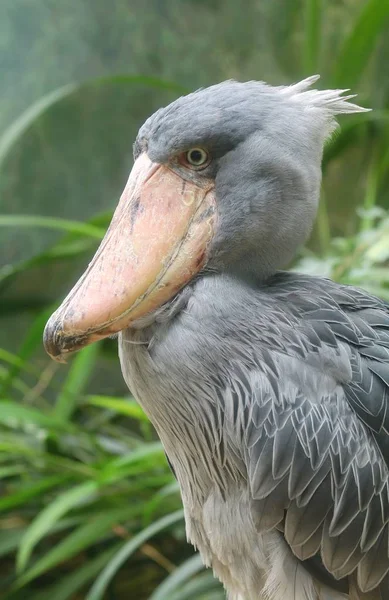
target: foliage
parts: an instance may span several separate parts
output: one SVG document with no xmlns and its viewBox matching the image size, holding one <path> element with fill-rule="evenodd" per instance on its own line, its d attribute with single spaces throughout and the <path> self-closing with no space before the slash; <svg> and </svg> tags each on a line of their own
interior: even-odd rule
<svg viewBox="0 0 389 600">
<path fill-rule="evenodd" d="M 115 0 L 107 16 L 106 0 L 89 0 L 75 5 L 71 14 L 65 2 L 37 0 L 34 15 L 27 0 L 5 0 L 6 19 L 0 18 L 0 34 L 8 87 L 14 85 L 19 71 L 12 66 L 16 41 L 24 45 L 26 62 L 16 101 L 5 94 L 0 104 L 4 132 L 0 140 L 0 283 L 1 305 L 0 354 L 0 533 L 1 578 L 4 598 L 40 600 L 148 598 L 152 600 L 218 600 L 224 597 L 221 588 L 186 544 L 178 488 L 147 418 L 125 389 L 117 364 L 115 344 L 112 339 L 83 350 L 67 367 L 59 368 L 45 357 L 41 348 L 42 331 L 48 315 L 101 240 L 130 164 L 131 142 L 145 116 L 183 92 L 225 77 L 262 78 L 274 83 L 295 80 L 316 71 L 324 73 L 323 87 L 349 85 L 362 92 L 359 101 L 375 107 L 374 112 L 347 118 L 325 149 L 323 191 L 317 224 L 310 244 L 292 268 L 361 286 L 389 301 L 389 151 L 389 73 L 382 70 L 389 62 L 389 36 L 384 34 L 389 12 L 389 0 L 336 0 L 246 1 L 244 11 L 236 0 L 152 1 L 147 14 L 141 1 Z M 39 40 L 30 33 L 42 22 Z M 5 128 L 6 120 L 26 109 Z M 51 43 L 58 47 L 51 62 Z M 131 68 L 123 64 L 129 55 Z"/>
</svg>

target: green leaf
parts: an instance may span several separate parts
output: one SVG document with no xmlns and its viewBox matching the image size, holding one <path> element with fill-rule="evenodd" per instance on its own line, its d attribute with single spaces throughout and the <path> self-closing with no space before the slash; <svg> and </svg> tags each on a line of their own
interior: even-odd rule
<svg viewBox="0 0 389 600">
<path fill-rule="evenodd" d="M 304 60 L 304 71 L 307 76 L 315 74 L 319 69 L 319 57 L 321 41 L 321 14 L 322 10 L 321 5 L 321 0 L 305 0 L 305 27 L 304 50 L 303 54 Z"/>
<path fill-rule="evenodd" d="M 153 536 L 165 529 L 175 524 L 183 519 L 184 515 L 183 511 L 179 510 L 160 519 L 145 529 L 135 536 L 129 541 L 125 543 L 119 551 L 110 561 L 96 580 L 86 597 L 86 600 L 101 600 L 110 582 L 117 572 L 130 556 L 145 542 Z"/>
<path fill-rule="evenodd" d="M 53 91 L 41 98 L 35 103 L 29 107 L 26 111 L 11 124 L 2 135 L 0 139 L 0 169 L 4 159 L 14 145 L 23 134 L 36 120 L 43 113 L 54 104 L 55 104 L 63 98 L 67 96 L 75 90 L 75 86 L 70 84 Z"/>
<path fill-rule="evenodd" d="M 0 479 L 4 479 L 11 478 L 15 475 L 19 475 L 26 472 L 26 467 L 23 465 L 19 465 L 13 464 L 13 465 L 2 467 L 0 467 Z"/>
<path fill-rule="evenodd" d="M 362 113 L 354 117 L 350 115 L 342 124 L 341 128 L 336 131 L 324 148 L 323 165 L 324 171 L 331 161 L 341 158 L 347 149 L 353 146 L 363 144 L 361 136 L 366 134 L 366 126 L 371 125 L 377 127 L 389 123 L 389 111 L 385 110 L 373 110 L 372 112 Z"/>
<path fill-rule="evenodd" d="M 11 387 L 14 380 L 19 374 L 22 367 L 31 356 L 37 347 L 41 346 L 44 327 L 54 307 L 49 307 L 49 308 L 41 312 L 32 323 L 18 351 L 18 361 L 13 363 L 10 367 L 7 375 L 3 380 L 2 385 L 0 388 L 0 395 L 5 395 Z"/>
<path fill-rule="evenodd" d="M 74 556 L 82 550 L 91 546 L 102 540 L 115 524 L 119 524 L 141 511 L 140 505 L 129 506 L 127 505 L 118 509 L 112 509 L 107 512 L 96 515 L 79 527 L 54 547 L 38 561 L 18 580 L 17 585 L 21 587 L 38 576 Z"/>
<path fill-rule="evenodd" d="M 196 554 L 185 561 L 170 574 L 163 581 L 154 591 L 149 598 L 149 600 L 171 600 L 172 595 L 177 589 L 180 586 L 200 571 L 204 569 L 204 566 L 202 561 L 200 555 Z"/>
<path fill-rule="evenodd" d="M 68 375 L 61 392 L 58 397 L 54 411 L 55 418 L 66 421 L 70 419 L 79 402 L 84 389 L 91 375 L 96 363 L 100 348 L 99 343 L 94 343 L 80 351 L 74 359 Z"/>
<path fill-rule="evenodd" d="M 6 425 L 14 422 L 15 421 L 25 424 L 33 424 L 40 428 L 67 430 L 74 430 L 74 426 L 68 423 L 64 423 L 61 419 L 55 416 L 50 416 L 36 409 L 8 400 L 0 400 L 0 421 Z"/>
<path fill-rule="evenodd" d="M 95 79 L 79 84 L 69 84 L 53 91 L 41 98 L 33 104 L 9 126 L 0 138 L 0 169 L 5 158 L 16 143 L 29 128 L 45 113 L 55 105 L 81 89 L 91 86 L 99 86 L 114 83 L 137 84 L 142 84 L 149 87 L 176 91 L 179 93 L 184 93 L 188 91 L 176 83 L 160 79 L 155 77 L 123 75 L 115 75 Z"/>
<path fill-rule="evenodd" d="M 0 530 L 0 557 L 7 555 L 10 552 L 15 550 L 19 544 L 24 534 L 24 529 L 17 529 L 13 530 Z"/>
<path fill-rule="evenodd" d="M 0 557 L 8 554 L 14 551 L 19 545 L 25 534 L 26 528 L 17 528 L 15 529 L 6 529 L 0 530 Z M 65 519 L 52 528 L 52 533 L 56 533 L 64 530 L 68 528 L 72 527 L 77 524 L 77 519 Z"/>
<path fill-rule="evenodd" d="M 148 417 L 136 401 L 132 399 L 123 399 L 112 397 L 92 395 L 87 397 L 86 402 L 87 404 L 105 408 L 140 421 L 148 422 Z"/>
<path fill-rule="evenodd" d="M 19 228 L 23 227 L 32 228 L 43 228 L 55 230 L 64 231 L 81 234 L 95 239 L 100 240 L 104 237 L 105 230 L 89 224 L 81 222 L 50 217 L 29 215 L 0 215 L 0 227 L 15 227 Z"/>
<path fill-rule="evenodd" d="M 72 571 L 67 575 L 60 577 L 59 581 L 44 591 L 40 590 L 35 594 L 29 596 L 29 600 L 72 600 L 75 594 L 100 572 L 106 565 L 113 556 L 120 548 L 121 543 L 106 551 L 100 553 L 94 558 Z"/>
<path fill-rule="evenodd" d="M 133 451 L 128 455 L 112 460 L 105 468 L 101 475 L 101 479 L 105 484 L 114 482 L 135 473 L 144 471 L 147 464 L 154 466 L 156 466 L 158 457 L 165 464 L 166 460 L 162 445 L 160 442 L 155 442 L 151 443 L 143 444 L 140 447 Z"/>
<path fill-rule="evenodd" d="M 143 513 L 143 521 L 146 526 L 151 522 L 152 517 L 156 510 L 165 499 L 167 497 L 171 495 L 179 495 L 180 488 L 177 480 L 173 479 L 172 481 L 163 487 L 153 496 L 149 502 L 145 507 Z"/>
<path fill-rule="evenodd" d="M 36 483 L 32 482 L 25 486 L 20 488 L 15 492 L 4 497 L 0 498 L 0 512 L 11 509 L 21 505 L 26 505 L 28 501 L 36 497 L 40 497 L 47 491 L 69 480 L 69 476 L 67 475 L 54 476 L 44 477 L 37 482 Z"/>
<path fill-rule="evenodd" d="M 0 361 L 3 361 L 13 366 L 17 366 L 19 370 L 24 370 L 31 374 L 35 374 L 40 373 L 32 367 L 21 358 L 19 356 L 8 351 L 3 348 L 0 348 Z"/>
<path fill-rule="evenodd" d="M 343 45 L 343 46 L 337 58 L 333 78 L 334 85 L 341 88 L 348 86 L 354 89 L 360 79 L 376 45 L 380 35 L 386 25 L 389 14 L 389 0 L 368 0 L 364 5 Z"/>
<path fill-rule="evenodd" d="M 211 572 L 206 572 L 185 583 L 180 589 L 173 593 L 169 600 L 225 600 L 225 594 L 221 585 Z"/>
<path fill-rule="evenodd" d="M 28 528 L 21 543 L 17 557 L 16 566 L 18 572 L 24 570 L 30 558 L 32 552 L 37 543 L 42 539 L 59 520 L 65 514 L 80 503 L 90 500 L 98 490 L 99 484 L 94 481 L 87 481 L 57 496 L 46 508 L 41 511 Z"/>
<path fill-rule="evenodd" d="M 67 260 L 83 256 L 87 252 L 93 250 L 97 245 L 107 228 L 112 217 L 112 211 L 108 211 L 94 216 L 84 224 L 90 225 L 94 231 L 100 230 L 101 235 L 97 238 L 94 236 L 85 236 L 85 231 L 79 232 L 73 229 L 68 232 L 52 245 L 43 251 L 28 259 L 11 264 L 7 264 L 0 269 L 0 282 L 3 288 L 19 274 L 34 268 L 50 265 L 51 263 L 66 259 Z M 41 301 L 29 298 L 28 300 L 24 299 L 17 299 L 8 307 L 4 301 L 2 307 L 2 313 L 19 311 L 25 307 L 34 309 L 38 307 L 47 305 L 47 301 Z"/>
</svg>

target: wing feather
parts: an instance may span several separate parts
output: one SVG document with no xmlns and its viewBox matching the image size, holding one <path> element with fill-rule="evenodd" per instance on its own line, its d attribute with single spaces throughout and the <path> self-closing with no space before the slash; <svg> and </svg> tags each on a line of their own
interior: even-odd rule
<svg viewBox="0 0 389 600">
<path fill-rule="evenodd" d="M 285 277 L 280 294 L 286 302 L 293 298 L 292 313 L 301 319 L 300 343 L 285 344 L 285 351 L 268 349 L 255 359 L 255 368 L 246 368 L 246 393 L 250 394 L 249 422 L 242 423 L 248 478 L 253 499 L 252 512 L 258 531 L 281 526 L 286 540 L 297 557 L 304 561 L 320 555 L 325 569 L 336 580 L 350 576 L 351 588 L 356 586 L 366 594 L 375 588 L 384 589 L 389 569 L 389 410 L 389 310 L 384 303 L 361 292 L 329 282 L 324 288 L 322 281 L 314 282 L 300 278 L 297 285 L 295 276 L 289 280 Z"/>
</svg>

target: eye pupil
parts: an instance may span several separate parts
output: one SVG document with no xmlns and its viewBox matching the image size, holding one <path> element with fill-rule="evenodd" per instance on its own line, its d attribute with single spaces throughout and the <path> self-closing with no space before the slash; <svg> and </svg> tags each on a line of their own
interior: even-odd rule
<svg viewBox="0 0 389 600">
<path fill-rule="evenodd" d="M 194 150 L 190 152 L 190 157 L 192 161 L 192 162 L 197 163 L 201 163 L 201 162 L 203 158 L 202 152 L 199 150 Z"/>
<path fill-rule="evenodd" d="M 191 165 L 195 167 L 199 167 L 203 165 L 208 162 L 208 155 L 206 151 L 201 148 L 193 148 L 187 152 L 186 157 L 187 162 Z"/>
</svg>

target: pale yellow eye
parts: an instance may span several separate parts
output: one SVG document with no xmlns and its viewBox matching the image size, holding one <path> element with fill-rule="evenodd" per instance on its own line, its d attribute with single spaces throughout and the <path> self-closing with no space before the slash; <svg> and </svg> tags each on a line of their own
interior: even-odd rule
<svg viewBox="0 0 389 600">
<path fill-rule="evenodd" d="M 188 151 L 187 152 L 185 157 L 188 164 L 194 167 L 202 167 L 209 163 L 209 158 L 208 154 L 204 149 L 200 148 L 193 148 Z"/>
</svg>

